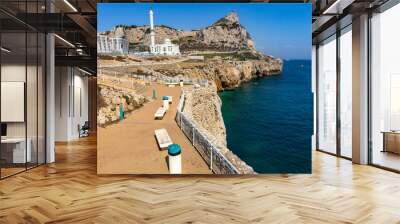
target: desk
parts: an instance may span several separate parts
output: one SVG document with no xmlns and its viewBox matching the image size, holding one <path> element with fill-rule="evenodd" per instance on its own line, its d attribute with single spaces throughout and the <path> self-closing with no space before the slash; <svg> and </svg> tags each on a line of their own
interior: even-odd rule
<svg viewBox="0 0 400 224">
<path fill-rule="evenodd" d="M 31 143 L 32 143 L 30 138 L 26 138 L 28 143 L 25 152 L 25 138 L 7 138 L 5 139 L 1 139 L 2 150 L 1 154 L 3 158 L 4 159 L 5 159 L 7 163 L 22 163 L 31 162 Z"/>
<path fill-rule="evenodd" d="M 398 154 L 400 154 L 400 131 L 384 131 L 383 134 L 383 148 L 382 152 L 390 152 Z"/>
</svg>

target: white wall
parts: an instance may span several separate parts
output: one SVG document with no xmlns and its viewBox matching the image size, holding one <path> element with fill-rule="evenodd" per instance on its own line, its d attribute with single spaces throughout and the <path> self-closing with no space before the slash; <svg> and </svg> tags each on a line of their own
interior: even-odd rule
<svg viewBox="0 0 400 224">
<path fill-rule="evenodd" d="M 70 77 L 69 67 L 56 67 L 55 70 L 55 141 L 67 141 L 68 139 L 69 127 L 68 123 L 69 111 L 69 97 L 68 93 L 69 91 Z"/>
<path fill-rule="evenodd" d="M 71 96 L 74 101 L 72 105 L 75 105 L 72 109 L 72 113 L 71 126 L 72 127 L 71 132 L 72 138 L 79 138 L 78 125 L 82 126 L 86 120 L 87 122 L 88 120 L 88 78 L 83 76 L 80 72 L 77 74 L 77 70 L 75 70 L 73 87 L 74 85 L 74 93 L 73 91 L 74 96 Z"/>
<path fill-rule="evenodd" d="M 55 141 L 68 141 L 79 138 L 78 125 L 83 125 L 88 119 L 88 78 L 82 75 L 84 74 L 77 69 L 70 67 L 56 67 L 55 98 Z M 81 105 L 81 112 L 80 114 L 79 105 Z"/>
<path fill-rule="evenodd" d="M 45 145 L 44 136 L 45 132 L 44 128 L 45 124 L 44 115 L 44 82 L 44 75 L 42 72 L 42 66 L 30 65 L 25 66 L 25 63 L 7 62 L 2 64 L 1 69 L 2 73 L 2 82 L 23 82 L 26 86 L 26 101 L 22 102 L 22 107 L 14 108 L 14 110 L 21 110 L 17 113 L 22 113 L 23 120 L 19 122 L 5 122 L 7 125 L 7 137 L 12 138 L 24 138 L 26 135 L 29 140 L 29 147 L 31 150 L 32 162 L 38 162 L 35 160 L 39 159 L 38 163 L 44 163 Z M 25 89 L 20 89 L 19 94 L 25 94 Z M 12 110 L 12 108 L 6 108 L 3 104 L 2 110 Z M 8 98 L 7 95 L 2 95 L 2 98 Z M 1 89 L 3 93 L 5 89 Z M 24 115 L 26 112 L 26 120 Z"/>
<path fill-rule="evenodd" d="M 340 122 L 341 132 L 340 130 L 341 155 L 350 158 L 352 157 L 352 34 L 351 27 L 347 27 L 343 32 L 340 37 Z"/>
<path fill-rule="evenodd" d="M 26 69 L 25 64 L 21 65 L 22 64 L 3 64 L 1 67 L 1 81 L 16 81 L 25 82 Z M 25 122 L 8 122 L 7 125 L 7 136 L 10 137 L 25 137 Z M 3 107 L 2 110 L 4 109 Z"/>
<path fill-rule="evenodd" d="M 316 122 L 317 124 L 316 114 L 317 110 L 316 109 L 316 63 L 317 65 L 316 58 L 316 47 L 314 44 L 312 47 L 312 77 L 311 82 L 312 80 L 311 87 L 313 89 L 311 89 L 313 96 L 313 126 L 312 145 L 312 150 L 316 150 Z"/>
</svg>

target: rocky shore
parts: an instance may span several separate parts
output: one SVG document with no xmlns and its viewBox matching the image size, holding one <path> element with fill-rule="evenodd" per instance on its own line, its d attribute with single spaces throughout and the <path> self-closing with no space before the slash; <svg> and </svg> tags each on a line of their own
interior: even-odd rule
<svg viewBox="0 0 400 224">
<path fill-rule="evenodd" d="M 229 89 L 233 89 L 239 87 L 241 83 L 246 82 L 258 77 L 281 74 L 283 63 L 280 59 L 277 59 L 266 57 L 259 60 L 246 60 L 242 61 L 236 60 L 216 59 L 208 60 L 204 62 L 183 62 L 176 65 L 178 66 L 163 66 L 155 67 L 154 70 L 168 76 L 181 78 L 188 77 L 192 79 L 205 79 L 214 82 L 218 91 Z"/>
</svg>

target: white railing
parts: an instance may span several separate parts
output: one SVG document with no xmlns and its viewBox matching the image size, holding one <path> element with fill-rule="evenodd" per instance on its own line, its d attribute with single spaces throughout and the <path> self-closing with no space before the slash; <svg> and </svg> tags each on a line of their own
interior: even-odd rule
<svg viewBox="0 0 400 224">
<path fill-rule="evenodd" d="M 149 82 L 153 82 L 160 81 L 164 83 L 178 83 L 182 80 L 184 84 L 189 85 L 199 84 L 201 86 L 208 86 L 208 80 L 204 79 L 200 79 L 194 78 L 184 75 L 178 75 L 174 77 L 168 76 L 163 74 L 159 72 L 153 71 L 151 73 L 143 74 L 139 74 L 131 72 L 126 68 L 121 67 L 121 68 L 108 69 L 106 68 L 98 69 L 98 74 L 99 76 L 106 75 L 110 77 L 119 78 L 123 77 L 128 78 L 132 78 L 140 80 Z"/>
<path fill-rule="evenodd" d="M 193 121 L 183 114 L 183 110 L 185 102 L 185 96 L 182 92 L 178 105 L 175 119 L 177 123 L 180 128 L 203 158 L 210 167 L 213 172 L 217 174 L 239 174 L 240 172 L 218 149 L 214 141 L 210 140 L 207 136 Z"/>
</svg>

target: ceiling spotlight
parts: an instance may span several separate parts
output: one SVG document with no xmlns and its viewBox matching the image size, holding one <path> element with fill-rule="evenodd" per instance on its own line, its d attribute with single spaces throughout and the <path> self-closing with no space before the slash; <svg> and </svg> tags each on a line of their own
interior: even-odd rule
<svg viewBox="0 0 400 224">
<path fill-rule="evenodd" d="M 74 12 L 78 12 L 78 10 L 67 0 L 63 0 L 65 4 L 67 4 Z"/>
<path fill-rule="evenodd" d="M 338 15 L 342 14 L 344 9 L 345 9 L 349 6 L 354 2 L 357 0 L 336 0 L 321 14 L 326 15 Z"/>
<path fill-rule="evenodd" d="M 75 44 L 74 46 L 73 44 L 62 37 L 56 34 L 53 35 L 63 42 L 73 48 L 75 48 Z"/>
<path fill-rule="evenodd" d="M 4 47 L 1 47 L 1 49 L 0 47 L 1 51 L 3 51 L 7 53 L 10 53 L 12 51 Z"/>
<path fill-rule="evenodd" d="M 78 71 L 79 70 L 84 73 L 88 75 L 93 75 L 87 71 L 84 70 L 78 67 Z"/>
</svg>

